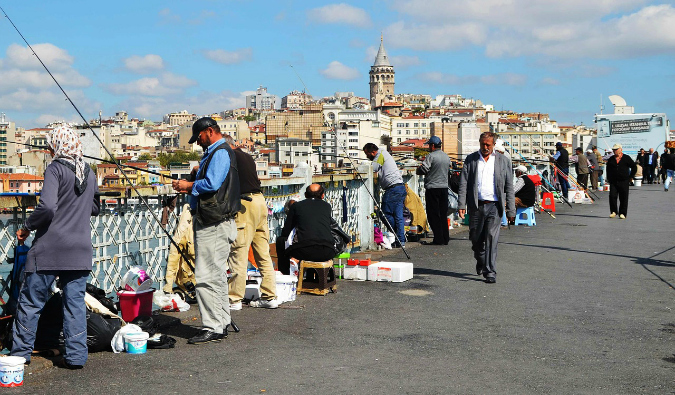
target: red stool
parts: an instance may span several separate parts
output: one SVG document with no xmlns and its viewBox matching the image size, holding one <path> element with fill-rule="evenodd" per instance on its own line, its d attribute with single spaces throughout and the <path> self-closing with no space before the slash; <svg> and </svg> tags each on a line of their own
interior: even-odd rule
<svg viewBox="0 0 675 395">
<path fill-rule="evenodd" d="M 542 209 L 548 209 L 553 212 L 555 212 L 555 202 L 554 198 L 553 193 L 549 192 L 544 192 L 543 195 L 541 206 Z"/>
</svg>

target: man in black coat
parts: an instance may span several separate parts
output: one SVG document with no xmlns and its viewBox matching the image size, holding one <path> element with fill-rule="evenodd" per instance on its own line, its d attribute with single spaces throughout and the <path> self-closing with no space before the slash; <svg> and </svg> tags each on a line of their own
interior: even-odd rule
<svg viewBox="0 0 675 395">
<path fill-rule="evenodd" d="M 637 170 L 636 164 L 629 156 L 622 153 L 622 146 L 616 143 L 612 148 L 614 155 L 609 158 L 606 163 L 607 175 L 607 179 L 610 184 L 610 194 L 609 198 L 610 210 L 610 218 L 616 217 L 617 211 L 620 219 L 625 219 L 627 215 L 628 200 L 630 179 L 634 176 Z M 617 196 L 619 198 L 620 204 L 617 210 Z"/>
<path fill-rule="evenodd" d="M 324 201 L 324 188 L 318 184 L 312 184 L 306 188 L 305 195 L 306 199 L 291 205 L 280 236 L 276 244 L 278 259 L 278 270 L 284 274 L 290 274 L 290 258 L 320 262 L 326 261 L 333 258 L 336 253 L 334 239 L 331 232 L 332 209 L 330 204 Z M 285 243 L 291 237 L 291 245 L 286 250 Z"/>
</svg>

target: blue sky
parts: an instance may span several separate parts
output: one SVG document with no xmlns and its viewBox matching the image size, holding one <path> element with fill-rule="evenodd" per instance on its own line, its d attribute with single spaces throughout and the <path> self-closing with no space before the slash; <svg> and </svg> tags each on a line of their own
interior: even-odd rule
<svg viewBox="0 0 675 395">
<path fill-rule="evenodd" d="M 638 112 L 663 112 L 675 119 L 675 7 L 672 1 L 620 0 L 386 0 L 337 2 L 280 0 L 274 1 L 217 0 L 96 2 L 75 0 L 45 1 L 0 2 L 0 3 L 88 119 L 125 109 L 133 117 L 160 120 L 164 113 L 183 110 L 203 114 L 244 106 L 244 96 L 262 85 L 278 97 L 303 87 L 295 72 L 303 79 L 309 93 L 318 98 L 339 91 L 353 91 L 356 95 L 368 97 L 368 74 L 383 32 L 385 47 L 396 70 L 396 93 L 455 94 L 476 98 L 497 108 L 525 112 L 545 112 L 562 125 L 591 124 L 604 96 L 606 111 L 612 111 L 607 95 L 619 94 Z M 4 17 L 0 19 L 0 110 L 19 126 L 36 127 L 57 119 L 78 120 L 77 116 Z"/>
</svg>

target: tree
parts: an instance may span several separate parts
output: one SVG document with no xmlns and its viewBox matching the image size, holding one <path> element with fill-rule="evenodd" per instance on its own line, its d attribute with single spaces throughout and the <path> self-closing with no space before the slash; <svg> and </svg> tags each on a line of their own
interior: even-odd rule
<svg viewBox="0 0 675 395">
<path fill-rule="evenodd" d="M 161 153 L 156 156 L 162 167 L 167 168 L 170 163 L 185 163 L 191 161 L 200 160 L 200 154 L 196 152 L 176 152 L 171 154 Z"/>
<path fill-rule="evenodd" d="M 139 156 L 137 159 L 139 161 L 146 161 L 154 159 L 151 154 L 147 153 L 144 153 L 140 155 Z"/>
</svg>

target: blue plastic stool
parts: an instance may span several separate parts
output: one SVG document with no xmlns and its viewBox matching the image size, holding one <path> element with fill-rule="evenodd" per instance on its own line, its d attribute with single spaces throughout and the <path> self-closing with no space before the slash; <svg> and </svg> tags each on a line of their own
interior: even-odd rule
<svg viewBox="0 0 675 395">
<path fill-rule="evenodd" d="M 536 226 L 535 214 L 532 206 L 527 208 L 517 208 L 515 221 L 515 225 L 525 224 L 529 226 Z"/>
<path fill-rule="evenodd" d="M 503 213 L 501 225 L 503 226 L 507 226 L 508 225 L 508 221 L 506 216 L 506 212 L 505 209 Z"/>
</svg>

